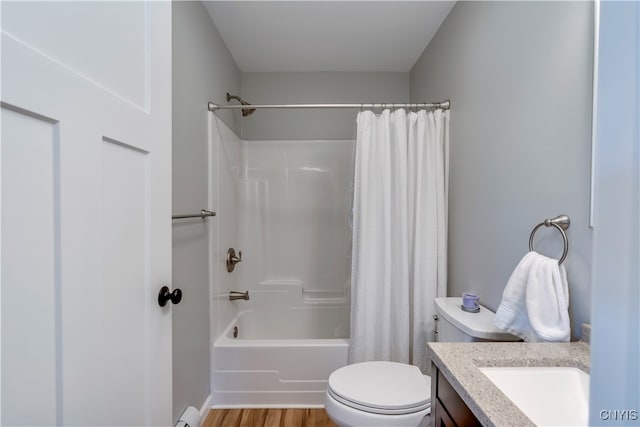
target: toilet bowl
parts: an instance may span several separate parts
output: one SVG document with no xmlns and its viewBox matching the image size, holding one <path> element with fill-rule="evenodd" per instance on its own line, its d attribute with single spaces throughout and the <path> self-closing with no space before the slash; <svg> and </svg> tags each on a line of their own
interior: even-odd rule
<svg viewBox="0 0 640 427">
<path fill-rule="evenodd" d="M 417 367 L 401 363 L 381 361 L 372 361 L 345 366 L 333 372 L 329 378 L 327 392 L 325 396 L 325 408 L 332 421 L 339 426 L 426 426 L 425 416 L 430 413 L 431 403 L 430 393 L 431 381 L 429 377 L 423 375 Z"/>
<path fill-rule="evenodd" d="M 357 426 L 426 426 L 428 422 L 427 416 L 431 410 L 431 379 L 414 366 L 393 362 L 373 361 L 353 364 L 338 369 L 330 375 L 325 400 L 325 409 L 330 419 L 340 427 Z M 496 328 L 493 324 L 494 313 L 482 305 L 478 313 L 471 313 L 461 310 L 462 299 L 454 297 L 435 299 L 437 318 L 436 335 L 438 341 L 516 341 L 520 339 Z"/>
</svg>

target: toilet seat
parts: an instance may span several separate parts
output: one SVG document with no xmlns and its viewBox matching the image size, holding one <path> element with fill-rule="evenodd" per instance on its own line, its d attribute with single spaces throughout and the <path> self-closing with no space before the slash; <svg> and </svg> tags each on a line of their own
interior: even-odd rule
<svg viewBox="0 0 640 427">
<path fill-rule="evenodd" d="M 430 408 L 431 402 L 431 392 L 430 377 L 422 375 L 421 371 L 415 366 L 395 362 L 375 361 L 348 365 L 333 372 L 328 381 L 328 395 L 337 401 L 349 407 L 371 413 L 383 415 L 403 415 L 422 411 Z"/>
</svg>

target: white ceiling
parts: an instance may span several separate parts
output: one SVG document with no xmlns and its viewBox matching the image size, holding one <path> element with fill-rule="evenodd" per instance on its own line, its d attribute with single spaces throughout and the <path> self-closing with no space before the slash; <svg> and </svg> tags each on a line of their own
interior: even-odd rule
<svg viewBox="0 0 640 427">
<path fill-rule="evenodd" d="M 203 1 L 207 10 L 238 66 L 243 72 L 314 71 L 384 71 L 409 72 L 454 5 L 455 1 L 237 1 Z"/>
</svg>

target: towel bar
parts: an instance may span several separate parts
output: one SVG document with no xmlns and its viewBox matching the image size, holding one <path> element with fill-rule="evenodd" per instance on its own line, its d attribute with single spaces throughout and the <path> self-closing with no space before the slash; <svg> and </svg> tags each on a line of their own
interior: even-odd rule
<svg viewBox="0 0 640 427">
<path fill-rule="evenodd" d="M 538 229 L 542 226 L 550 227 L 552 226 L 559 230 L 562 235 L 564 243 L 564 248 L 563 253 L 561 257 L 558 262 L 559 265 L 563 263 L 568 253 L 569 244 L 567 236 L 565 230 L 569 228 L 570 224 L 570 219 L 567 215 L 563 214 L 553 218 L 547 219 L 542 222 L 534 227 L 531 233 L 529 241 L 529 250 L 533 252 L 533 242 L 534 236 Z"/>
</svg>

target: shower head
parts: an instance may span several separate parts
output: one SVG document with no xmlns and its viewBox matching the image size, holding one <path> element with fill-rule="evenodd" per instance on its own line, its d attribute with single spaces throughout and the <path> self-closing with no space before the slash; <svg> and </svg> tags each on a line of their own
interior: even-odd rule
<svg viewBox="0 0 640 427">
<path fill-rule="evenodd" d="M 235 95 L 231 95 L 228 93 L 226 93 L 226 98 L 227 102 L 229 102 L 233 99 L 237 100 L 238 101 L 243 105 L 252 105 L 241 98 L 240 97 Z M 255 112 L 255 108 L 243 108 L 242 111 L 242 117 L 246 117 L 254 113 Z"/>
</svg>

